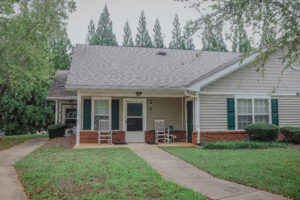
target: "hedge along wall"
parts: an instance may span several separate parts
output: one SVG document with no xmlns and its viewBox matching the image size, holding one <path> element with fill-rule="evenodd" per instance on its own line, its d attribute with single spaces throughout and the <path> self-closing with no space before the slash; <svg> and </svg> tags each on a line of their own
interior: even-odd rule
<svg viewBox="0 0 300 200">
<path fill-rule="evenodd" d="M 240 140 L 244 140 L 248 139 L 248 136 L 245 131 L 236 131 L 232 130 L 234 131 L 219 131 L 201 132 L 200 135 L 200 142 L 206 142 L 223 141 L 229 141 Z M 192 142 L 193 144 L 197 144 L 197 132 L 193 132 L 192 137 Z M 280 133 L 278 139 L 279 140 L 283 140 L 284 138 L 283 134 Z"/>
</svg>

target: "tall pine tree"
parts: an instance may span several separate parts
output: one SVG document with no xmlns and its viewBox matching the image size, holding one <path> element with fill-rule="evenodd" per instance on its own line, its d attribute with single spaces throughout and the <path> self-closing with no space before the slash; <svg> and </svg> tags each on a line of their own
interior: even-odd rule
<svg viewBox="0 0 300 200">
<path fill-rule="evenodd" d="M 222 30 L 222 25 L 214 26 L 211 18 L 207 17 L 204 20 L 204 29 L 202 34 L 202 38 L 203 50 L 210 51 L 227 51 L 226 45 L 223 39 Z"/>
<path fill-rule="evenodd" d="M 153 34 L 154 40 L 154 44 L 152 45 L 156 48 L 164 48 L 165 46 L 164 47 L 163 35 L 162 35 L 160 23 L 158 19 L 156 19 L 155 24 L 153 29 L 154 35 Z"/>
<path fill-rule="evenodd" d="M 179 19 L 177 14 L 176 13 L 174 19 L 173 23 L 172 38 L 172 39 L 169 45 L 169 48 L 180 49 L 185 49 L 185 46 L 183 38 L 181 34 L 181 31 Z"/>
<path fill-rule="evenodd" d="M 145 11 L 142 11 L 139 19 L 137 31 L 136 40 L 136 46 L 141 47 L 152 47 L 152 42 L 149 34 L 147 29 L 147 25 L 146 18 L 144 12 Z"/>
<path fill-rule="evenodd" d="M 88 32 L 86 38 L 86 43 L 90 44 L 94 44 L 96 43 L 95 32 L 95 25 L 93 20 L 90 20 L 90 22 L 88 26 Z"/>
<path fill-rule="evenodd" d="M 116 46 L 118 45 L 117 43 L 115 34 L 113 32 L 112 22 L 110 19 L 110 15 L 108 11 L 106 4 L 105 6 L 99 20 L 95 34 L 95 38 L 93 39 L 91 44 L 108 45 L 112 46 Z"/>
<path fill-rule="evenodd" d="M 193 37 L 193 33 L 190 26 L 191 25 L 191 21 L 188 21 L 186 25 L 184 27 L 183 39 L 185 44 L 186 49 L 192 50 L 195 48 L 195 44 L 194 46 L 192 35 Z"/>
<path fill-rule="evenodd" d="M 128 21 L 126 21 L 124 28 L 123 41 L 122 45 L 125 46 L 133 47 L 134 45 L 132 37 L 132 35 L 130 27 Z"/>
<path fill-rule="evenodd" d="M 246 31 L 242 26 L 234 26 L 234 32 L 232 42 L 232 51 L 235 52 L 248 52 L 252 49 L 250 41 L 248 38 Z"/>
</svg>

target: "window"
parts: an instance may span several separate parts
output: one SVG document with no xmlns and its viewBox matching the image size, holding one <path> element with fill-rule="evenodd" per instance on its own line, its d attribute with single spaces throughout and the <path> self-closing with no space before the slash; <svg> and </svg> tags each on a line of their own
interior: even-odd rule
<svg viewBox="0 0 300 200">
<path fill-rule="evenodd" d="M 77 118 L 76 119 L 77 114 L 75 113 L 77 113 L 77 109 L 71 108 L 66 108 L 65 113 L 65 124 L 67 128 L 72 128 L 76 126 L 76 122 Z"/>
<path fill-rule="evenodd" d="M 237 129 L 244 129 L 247 125 L 255 123 L 262 122 L 269 123 L 270 121 L 270 100 L 268 97 L 264 98 L 260 97 L 254 98 L 248 98 L 240 97 L 242 98 L 237 98 L 236 102 L 237 104 L 237 121 L 238 119 L 237 125 Z"/>
<path fill-rule="evenodd" d="M 93 124 L 94 130 L 99 130 L 99 120 L 110 120 L 110 100 L 104 99 L 94 99 L 93 102 L 93 118 L 92 122 Z"/>
</svg>

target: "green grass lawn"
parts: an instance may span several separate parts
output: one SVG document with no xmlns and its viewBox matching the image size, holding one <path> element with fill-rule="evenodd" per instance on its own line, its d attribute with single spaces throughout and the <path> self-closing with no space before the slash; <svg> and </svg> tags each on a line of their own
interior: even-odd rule
<svg viewBox="0 0 300 200">
<path fill-rule="evenodd" d="M 135 154 L 126 148 L 94 149 L 66 149 L 58 147 L 43 147 L 36 150 L 21 160 L 16 165 L 16 169 L 20 175 L 21 181 L 31 199 L 127 199 L 206 199 L 198 193 L 165 180 L 153 169 L 144 161 Z"/>
<path fill-rule="evenodd" d="M 205 150 L 193 147 L 189 148 L 185 147 L 164 147 L 163 149 L 192 164 L 208 172 L 217 177 L 239 183 L 286 196 L 296 199 L 300 199 L 300 149 L 276 149 L 254 150 Z"/>
<path fill-rule="evenodd" d="M 19 144 L 22 143 L 27 140 L 30 139 L 42 137 L 48 137 L 48 134 L 31 134 L 29 135 L 24 135 L 6 136 L 0 136 L 0 151 L 11 147 Z"/>
</svg>

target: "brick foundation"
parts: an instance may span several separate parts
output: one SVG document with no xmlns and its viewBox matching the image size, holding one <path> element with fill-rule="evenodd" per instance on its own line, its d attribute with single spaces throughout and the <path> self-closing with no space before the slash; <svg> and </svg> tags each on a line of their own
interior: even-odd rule
<svg viewBox="0 0 300 200">
<path fill-rule="evenodd" d="M 248 139 L 248 135 L 244 132 L 246 131 L 217 131 L 213 132 L 209 131 L 210 132 L 201 132 L 200 135 L 200 141 L 203 142 L 223 141 L 243 140 Z"/>
<path fill-rule="evenodd" d="M 186 131 L 176 130 L 174 131 L 170 131 L 170 135 L 174 135 L 176 136 L 175 141 L 176 142 L 186 142 Z M 145 131 L 145 143 L 154 144 L 155 142 L 155 131 L 153 130 L 147 130 L 149 131 Z"/>
<path fill-rule="evenodd" d="M 98 143 L 98 132 L 96 131 L 81 131 L 80 134 L 80 143 Z M 112 143 L 117 144 L 124 144 L 125 142 L 125 132 L 123 131 L 113 131 L 112 134 Z M 107 141 L 103 141 L 103 143 L 107 143 Z"/>
<path fill-rule="evenodd" d="M 113 131 L 112 136 L 112 143 L 115 144 L 125 144 L 125 132 L 123 131 Z"/>
<path fill-rule="evenodd" d="M 200 135 L 200 141 L 203 142 L 207 142 L 224 141 L 245 140 L 248 139 L 248 135 L 244 132 L 246 131 L 210 131 L 206 132 L 201 132 Z M 193 144 L 197 144 L 197 132 L 193 132 L 192 135 L 192 142 Z M 280 133 L 278 137 L 278 140 L 283 140 L 284 138 L 283 134 Z"/>
</svg>

